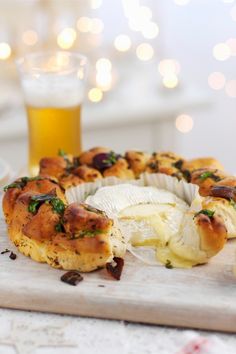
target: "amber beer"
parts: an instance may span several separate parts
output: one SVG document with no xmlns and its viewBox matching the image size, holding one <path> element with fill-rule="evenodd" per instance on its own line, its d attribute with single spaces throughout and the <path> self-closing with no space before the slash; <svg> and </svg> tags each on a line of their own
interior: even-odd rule
<svg viewBox="0 0 236 354">
<path fill-rule="evenodd" d="M 56 108 L 58 107 L 37 107 L 26 105 L 28 119 L 29 141 L 29 166 L 30 172 L 33 176 L 38 173 L 38 167 L 40 159 L 47 156 L 54 156 L 58 154 L 59 149 L 61 149 L 68 153 L 75 155 L 79 154 L 81 150 L 81 105 L 70 107 Z"/>
<path fill-rule="evenodd" d="M 28 139 L 29 171 L 31 175 L 36 175 L 39 170 L 39 161 L 43 157 L 57 156 L 60 149 L 69 154 L 78 155 L 81 150 L 81 105 L 83 101 L 85 74 L 87 63 L 87 59 L 82 55 L 78 53 L 54 51 L 54 52 L 33 53 L 25 56 L 17 61 L 17 65 L 20 75 L 26 106 L 28 122 Z"/>
</svg>

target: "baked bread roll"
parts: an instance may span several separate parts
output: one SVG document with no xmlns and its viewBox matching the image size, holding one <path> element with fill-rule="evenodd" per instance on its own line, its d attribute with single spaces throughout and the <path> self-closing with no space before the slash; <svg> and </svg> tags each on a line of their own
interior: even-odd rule
<svg viewBox="0 0 236 354">
<path fill-rule="evenodd" d="M 153 153 L 151 158 L 150 159 L 147 164 L 146 172 L 153 173 L 157 173 L 157 172 L 177 177 L 179 179 L 183 178 L 182 167 L 184 160 L 182 157 L 174 153 L 170 152 L 160 152 L 158 153 Z"/>
<path fill-rule="evenodd" d="M 225 226 L 223 218 L 217 213 L 213 211 L 216 203 L 213 203 L 212 210 L 208 209 L 204 209 L 198 213 L 190 212 L 186 215 L 181 226 L 180 232 L 176 236 L 171 238 L 168 245 L 171 251 L 179 257 L 188 261 L 192 262 L 193 265 L 206 263 L 224 247 L 227 237 L 227 230 Z"/>
<path fill-rule="evenodd" d="M 141 173 L 145 172 L 147 165 L 148 161 L 149 161 L 151 156 L 147 153 L 139 151 L 134 151 L 130 150 L 125 153 L 125 158 L 127 161 L 136 178 L 138 178 L 139 177 Z"/>
<path fill-rule="evenodd" d="M 224 171 L 215 169 L 208 168 L 202 169 L 204 168 L 193 171 L 191 175 L 191 183 L 196 184 L 199 186 L 199 191 L 200 195 L 205 196 L 209 196 L 210 194 L 211 188 L 219 182 L 225 179 L 225 178 L 229 176 Z"/>
<path fill-rule="evenodd" d="M 38 192 L 21 190 L 14 202 L 9 204 L 11 194 L 9 192 L 20 188 L 13 187 L 8 190 L 4 196 L 4 213 L 8 212 L 8 228 L 10 239 L 23 254 L 39 262 L 45 262 L 56 268 L 62 268 L 68 270 L 75 269 L 85 272 L 89 272 L 98 268 L 103 267 L 115 257 L 123 257 L 126 250 L 126 246 L 120 232 L 111 219 L 100 211 L 83 204 L 79 205 L 73 204 L 67 206 L 63 200 L 58 197 L 56 187 L 47 194 L 42 194 Z"/>
<path fill-rule="evenodd" d="M 184 160 L 183 167 L 182 165 L 183 170 L 188 170 L 191 172 L 195 170 L 204 168 L 211 169 L 224 170 L 224 168 L 222 164 L 217 160 L 215 158 L 209 157 L 206 157 L 202 158 L 198 158 L 185 161 Z"/>
</svg>

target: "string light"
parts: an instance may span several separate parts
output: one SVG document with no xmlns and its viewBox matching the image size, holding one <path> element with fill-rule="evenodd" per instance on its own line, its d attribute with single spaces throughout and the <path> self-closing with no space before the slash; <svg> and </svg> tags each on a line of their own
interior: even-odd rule
<svg viewBox="0 0 236 354">
<path fill-rule="evenodd" d="M 225 43 L 218 43 L 218 44 L 214 46 L 213 51 L 213 56 L 214 56 L 216 60 L 222 61 L 227 60 L 230 56 L 231 53 L 230 50 L 229 46 Z"/>
<path fill-rule="evenodd" d="M 97 8 L 101 7 L 103 1 L 101 0 L 89 0 L 91 1 L 90 6 L 92 9 L 99 9 Z"/>
<path fill-rule="evenodd" d="M 63 49 L 68 49 L 72 47 L 75 41 L 77 36 L 76 31 L 72 28 L 66 28 L 62 30 L 57 37 L 57 42 L 58 46 L 62 48 Z"/>
<path fill-rule="evenodd" d="M 189 0 L 174 0 L 175 4 L 182 6 L 186 5 L 191 1 Z"/>
<path fill-rule="evenodd" d="M 110 71 L 98 71 L 96 75 L 96 82 L 98 87 L 103 91 L 107 91 L 111 88 L 112 80 L 112 76 Z"/>
<path fill-rule="evenodd" d="M 96 65 L 96 70 L 99 71 L 110 71 L 112 67 L 112 64 L 110 60 L 106 58 L 99 58 L 101 59 L 97 60 Z"/>
<path fill-rule="evenodd" d="M 85 32 L 83 33 L 89 32 L 91 31 L 93 24 L 91 19 L 87 17 L 80 17 L 77 22 L 76 25 L 77 25 L 77 29 L 81 32 Z"/>
<path fill-rule="evenodd" d="M 225 89 L 226 93 L 228 96 L 233 98 L 236 97 L 236 80 L 231 80 L 227 82 L 225 86 Z"/>
<path fill-rule="evenodd" d="M 0 60 L 5 60 L 9 58 L 11 54 L 11 48 L 9 44 L 5 42 L 1 42 L 0 45 Z"/>
<path fill-rule="evenodd" d="M 146 24 L 142 31 L 142 35 L 145 37 L 143 38 L 152 39 L 158 36 L 159 32 L 159 28 L 156 23 L 152 22 L 150 22 Z"/>
<path fill-rule="evenodd" d="M 161 75 L 163 76 L 167 76 L 170 74 L 179 74 L 180 70 L 180 65 L 177 60 L 171 59 L 163 59 L 165 60 L 161 60 L 158 66 L 158 70 Z"/>
<path fill-rule="evenodd" d="M 167 88 L 173 89 L 174 88 L 178 85 L 178 77 L 173 73 L 171 74 L 169 74 L 163 77 L 162 81 L 164 86 Z"/>
<path fill-rule="evenodd" d="M 32 30 L 29 30 L 25 31 L 22 35 L 22 40 L 25 44 L 29 46 L 33 46 L 37 43 L 38 39 L 38 35 L 36 31 Z"/>
<path fill-rule="evenodd" d="M 208 77 L 208 83 L 211 88 L 215 90 L 219 90 L 223 88 L 226 80 L 224 75 L 220 72 L 212 72 Z"/>
<path fill-rule="evenodd" d="M 93 88 L 91 89 L 90 89 L 88 93 L 88 97 L 91 102 L 97 103 L 101 101 L 103 97 L 103 93 L 101 89 L 97 88 Z"/>
<path fill-rule="evenodd" d="M 146 61 L 151 60 L 154 54 L 154 52 L 153 48 L 150 44 L 146 43 L 143 43 L 139 45 L 138 46 L 136 49 L 136 54 L 139 60 L 140 59 L 142 61 Z"/>
<path fill-rule="evenodd" d="M 131 41 L 129 36 L 122 34 L 121 34 L 117 36 L 114 41 L 114 47 L 119 51 L 124 52 L 128 51 L 131 47 Z"/>
<path fill-rule="evenodd" d="M 192 117 L 186 114 L 181 114 L 176 118 L 175 125 L 177 129 L 178 130 L 182 133 L 187 133 L 191 131 L 193 127 L 194 124 L 193 119 Z"/>
</svg>

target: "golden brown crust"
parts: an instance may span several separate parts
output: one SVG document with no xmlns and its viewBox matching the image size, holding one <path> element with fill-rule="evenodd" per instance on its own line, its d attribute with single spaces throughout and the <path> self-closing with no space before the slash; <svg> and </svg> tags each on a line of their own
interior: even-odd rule
<svg viewBox="0 0 236 354">
<path fill-rule="evenodd" d="M 227 174 L 223 171 L 215 169 L 206 168 L 204 169 L 199 169 L 192 172 L 191 177 L 191 183 L 196 184 L 199 186 L 199 192 L 201 196 L 209 196 L 210 194 L 211 188 L 219 182 L 227 177 Z"/>
<path fill-rule="evenodd" d="M 158 153 L 153 153 L 152 157 L 150 159 L 147 164 L 146 172 L 151 173 L 158 173 L 156 172 L 163 173 L 169 175 L 173 175 L 179 178 L 182 176 L 181 168 L 184 160 L 181 156 L 171 152 L 162 152 Z"/>
<path fill-rule="evenodd" d="M 197 229 L 199 233 L 200 237 L 200 248 L 207 253 L 207 255 L 209 258 L 217 254 L 224 246 L 227 239 L 227 230 L 224 223 L 223 219 L 218 215 L 214 216 L 210 218 L 207 215 L 199 214 L 196 218 Z"/>
<path fill-rule="evenodd" d="M 208 168 L 220 170 L 224 170 L 224 168 L 222 164 L 216 159 L 211 157 L 205 157 L 203 158 L 197 158 L 185 161 L 184 161 L 183 165 L 183 169 L 188 170 L 191 172 L 198 169 L 205 168 L 210 169 Z"/>
<path fill-rule="evenodd" d="M 127 160 L 129 165 L 134 174 L 137 179 L 139 177 L 141 173 L 143 173 L 146 169 L 147 164 L 150 158 L 150 154 L 143 152 L 138 151 L 134 151 L 130 150 L 125 153 L 125 159 Z"/>
<path fill-rule="evenodd" d="M 12 217 L 13 208 L 18 197 L 23 193 L 27 192 L 31 192 L 37 194 L 43 193 L 46 194 L 55 191 L 56 195 L 64 201 L 65 199 L 64 193 L 60 187 L 56 182 L 44 177 L 38 179 L 32 179 L 34 180 L 29 179 L 27 182 L 22 184 L 22 187 L 20 187 L 22 178 L 17 179 L 13 184 L 13 185 L 18 183 L 19 187 L 13 188 L 8 188 L 3 198 L 3 210 L 7 223 L 9 224 Z"/>
<path fill-rule="evenodd" d="M 82 152 L 82 153 L 79 157 L 79 161 L 81 165 L 84 165 L 93 166 L 93 158 L 97 155 L 101 153 L 107 153 L 111 151 L 111 149 L 104 147 L 96 147 L 86 151 Z"/>
<path fill-rule="evenodd" d="M 71 187 L 77 186 L 85 182 L 84 181 L 84 180 L 80 178 L 81 177 L 75 175 L 71 173 L 70 173 L 66 175 L 61 176 L 59 180 L 60 185 L 65 189 L 67 189 Z"/>
<path fill-rule="evenodd" d="M 46 157 L 41 159 L 40 162 L 40 169 L 39 174 L 42 176 L 52 176 L 58 179 L 65 173 L 67 167 L 67 163 L 64 157 L 58 156 L 54 157 Z"/>
<path fill-rule="evenodd" d="M 103 176 L 106 177 L 114 176 L 121 179 L 134 179 L 135 177 L 134 172 L 130 169 L 126 160 L 122 158 L 119 158 L 116 163 L 109 168 L 108 168 L 103 172 Z"/>
<path fill-rule="evenodd" d="M 87 182 L 93 182 L 97 180 L 97 179 L 101 179 L 102 177 L 101 173 L 97 170 L 91 167 L 85 166 L 87 165 L 83 165 L 78 167 L 73 171 L 73 173 L 84 181 Z"/>
</svg>

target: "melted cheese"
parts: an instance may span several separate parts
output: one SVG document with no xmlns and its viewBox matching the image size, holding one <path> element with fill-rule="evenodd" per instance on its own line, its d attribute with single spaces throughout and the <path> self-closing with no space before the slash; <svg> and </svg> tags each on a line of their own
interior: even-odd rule
<svg viewBox="0 0 236 354">
<path fill-rule="evenodd" d="M 156 256 L 158 260 L 159 261 L 163 264 L 165 265 L 170 262 L 171 266 L 173 266 L 173 268 L 193 268 L 191 267 L 195 265 L 198 263 L 188 260 L 184 259 L 178 256 L 174 253 L 172 252 L 168 246 L 164 247 L 161 247 L 157 248 L 156 252 Z"/>
</svg>

